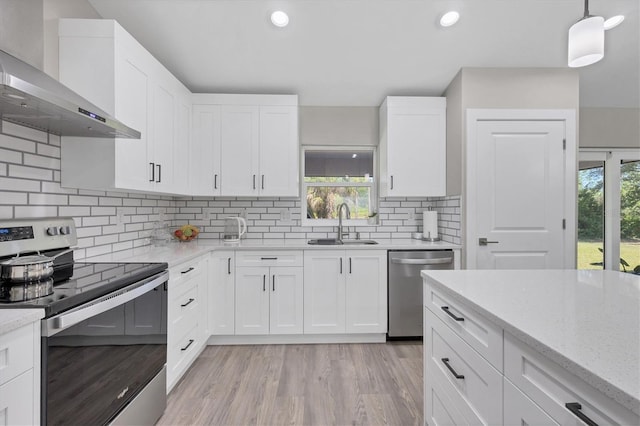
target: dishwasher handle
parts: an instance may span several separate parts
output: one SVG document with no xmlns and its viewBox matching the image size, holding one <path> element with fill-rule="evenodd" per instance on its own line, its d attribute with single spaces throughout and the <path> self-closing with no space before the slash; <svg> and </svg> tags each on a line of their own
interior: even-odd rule
<svg viewBox="0 0 640 426">
<path fill-rule="evenodd" d="M 392 258 L 391 263 L 401 264 L 408 265 L 436 265 L 452 263 L 453 261 L 453 257 L 446 257 L 444 258 L 420 259 L 408 259 Z"/>
</svg>

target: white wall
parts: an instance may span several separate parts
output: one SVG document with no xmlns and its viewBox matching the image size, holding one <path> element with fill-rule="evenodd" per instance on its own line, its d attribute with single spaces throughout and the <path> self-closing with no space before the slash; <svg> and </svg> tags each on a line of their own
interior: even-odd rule
<svg viewBox="0 0 640 426">
<path fill-rule="evenodd" d="M 359 145 L 378 146 L 379 120 L 377 107 L 322 107 L 300 106 L 299 111 L 300 145 Z"/>
<path fill-rule="evenodd" d="M 636 108 L 580 108 L 579 117 L 579 146 L 582 148 L 598 148 L 602 147 L 611 148 L 640 148 L 640 109 Z"/>
</svg>

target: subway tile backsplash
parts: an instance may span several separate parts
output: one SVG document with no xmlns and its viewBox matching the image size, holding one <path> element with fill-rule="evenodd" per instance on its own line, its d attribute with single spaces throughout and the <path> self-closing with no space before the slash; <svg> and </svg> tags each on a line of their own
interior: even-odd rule
<svg viewBox="0 0 640 426">
<path fill-rule="evenodd" d="M 151 231 L 158 220 L 166 220 L 172 225 L 180 225 L 188 222 L 203 228 L 199 238 L 220 239 L 224 231 L 224 217 L 232 215 L 245 215 L 248 223 L 247 239 L 304 239 L 333 237 L 336 228 L 301 226 L 300 199 L 278 198 L 195 197 L 179 197 L 107 191 L 98 191 L 64 188 L 60 187 L 60 137 L 2 121 L 0 133 L 0 219 L 52 216 L 73 216 L 77 228 L 79 249 L 74 253 L 77 259 L 148 245 Z M 439 231 L 444 241 L 460 244 L 460 197 L 439 197 L 419 199 L 381 199 L 379 205 L 379 223 L 375 226 L 359 226 L 354 228 L 362 238 L 409 238 L 412 232 L 422 231 L 422 211 L 431 207 L 439 212 Z"/>
</svg>

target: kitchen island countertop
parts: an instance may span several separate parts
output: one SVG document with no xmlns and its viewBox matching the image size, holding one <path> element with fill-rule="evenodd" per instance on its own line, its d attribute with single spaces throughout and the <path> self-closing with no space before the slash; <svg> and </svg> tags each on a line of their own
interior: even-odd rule
<svg viewBox="0 0 640 426">
<path fill-rule="evenodd" d="M 44 317 L 44 309 L 0 309 L 0 335 L 4 334 L 21 327 L 39 320 Z"/>
<path fill-rule="evenodd" d="M 637 414 L 640 414 L 640 276 L 613 271 L 577 270 L 463 270 L 459 271 L 423 271 L 422 275 L 426 282 L 469 306 L 511 334 L 575 375 Z"/>
</svg>

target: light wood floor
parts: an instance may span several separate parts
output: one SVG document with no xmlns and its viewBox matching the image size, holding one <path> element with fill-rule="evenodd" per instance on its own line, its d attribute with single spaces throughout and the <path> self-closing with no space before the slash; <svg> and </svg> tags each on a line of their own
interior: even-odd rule
<svg viewBox="0 0 640 426">
<path fill-rule="evenodd" d="M 169 395 L 167 409 L 157 425 L 383 425 L 423 425 L 422 354 L 421 341 L 379 344 L 287 345 L 243 346 L 208 346 Z"/>
</svg>

